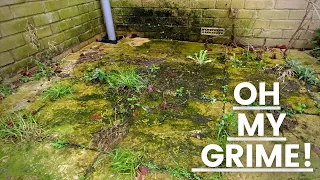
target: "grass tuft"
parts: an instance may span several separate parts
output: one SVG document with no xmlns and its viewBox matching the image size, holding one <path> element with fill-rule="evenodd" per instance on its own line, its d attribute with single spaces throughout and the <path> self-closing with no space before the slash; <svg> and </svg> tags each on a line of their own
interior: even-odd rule
<svg viewBox="0 0 320 180">
<path fill-rule="evenodd" d="M 64 85 L 60 83 L 55 83 L 57 84 L 53 84 L 53 86 L 43 92 L 43 94 L 42 94 L 44 98 L 48 98 L 48 97 L 53 101 L 65 96 L 69 94 L 72 94 L 73 90 L 73 89 L 72 85 Z"/>
<path fill-rule="evenodd" d="M 8 95 L 12 94 L 12 91 L 10 86 L 8 85 L 6 85 L 0 84 L 0 96 L 5 97 L 10 96 Z"/>
<path fill-rule="evenodd" d="M 111 170 L 117 173 L 123 173 L 130 174 L 132 178 L 136 176 L 136 170 L 140 164 L 141 157 L 142 156 L 130 150 L 121 148 L 119 148 L 111 153 L 110 152 L 111 162 Z"/>
<path fill-rule="evenodd" d="M 130 70 L 111 71 L 113 72 L 108 73 L 106 78 L 107 82 L 110 86 L 110 87 L 118 90 L 119 89 L 130 89 L 135 91 L 140 92 L 141 89 L 146 88 L 146 83 L 140 75 L 133 69 L 128 69 Z"/>
<path fill-rule="evenodd" d="M 9 114 L 5 116 L 0 119 L 0 138 L 7 140 L 16 141 L 27 141 L 38 140 L 42 140 L 43 134 L 43 130 L 39 127 L 34 118 L 32 114 L 28 113 L 22 114 L 24 113 L 16 113 L 12 114 Z"/>
</svg>

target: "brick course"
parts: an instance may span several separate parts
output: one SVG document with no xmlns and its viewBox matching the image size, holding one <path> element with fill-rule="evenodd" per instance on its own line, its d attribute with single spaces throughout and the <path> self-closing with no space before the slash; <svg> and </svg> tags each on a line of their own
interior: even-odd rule
<svg viewBox="0 0 320 180">
<path fill-rule="evenodd" d="M 31 0 L 1 0 L 0 3 L 0 79 L 6 78 L 24 66 L 30 57 L 40 53 L 47 48 L 49 42 L 54 42 L 61 53 L 85 41 L 90 41 L 98 35 L 105 31 L 100 2 L 99 0 L 74 0 L 70 1 L 62 0 L 41 0 L 37 1 Z M 37 32 L 41 45 L 41 49 L 38 53 L 30 44 L 28 34 L 26 31 L 28 22 L 37 28 Z"/>
<path fill-rule="evenodd" d="M 173 39 L 195 41 L 202 41 L 208 37 L 200 35 L 200 27 L 221 27 L 226 28 L 226 37 L 221 38 L 229 38 L 234 22 L 236 35 L 243 37 L 243 41 L 258 45 L 269 45 L 284 44 L 288 42 L 304 15 L 307 4 L 305 0 L 110 0 L 116 29 L 118 35 L 134 33 L 144 37 Z M 70 1 L 62 0 L 0 0 L 0 79 L 25 65 L 30 56 L 42 52 L 35 52 L 30 45 L 26 30 L 27 23 L 33 24 L 37 29 L 42 49 L 48 47 L 48 42 L 54 41 L 61 52 L 69 49 L 76 50 L 92 41 L 99 34 L 105 31 L 100 2 L 99 0 L 74 0 Z M 301 31 L 300 39 L 293 45 L 297 48 L 310 47 L 310 41 L 313 37 L 315 30 L 320 28 L 320 21 L 314 11 L 308 17 L 304 26 L 305 30 Z M 230 8 L 238 8 L 237 18 L 233 20 L 230 16 Z"/>
<path fill-rule="evenodd" d="M 111 0 L 111 3 L 115 25 L 118 34 L 125 34 L 135 33 L 141 36 L 155 38 L 164 38 L 194 41 L 203 41 L 207 36 L 201 36 L 200 31 L 201 27 L 222 27 L 226 28 L 226 39 L 231 35 L 232 25 L 233 21 L 230 17 L 230 8 L 238 8 L 237 18 L 234 20 L 236 36 L 241 36 L 245 37 L 245 41 L 257 45 L 273 45 L 277 43 L 285 44 L 296 29 L 304 16 L 307 3 L 303 0 L 129 0 Z M 308 22 L 305 23 L 304 28 L 309 30 L 301 35 L 298 42 L 294 44 L 294 48 L 310 47 L 311 44 L 305 41 L 312 39 L 315 30 L 320 28 L 320 22 L 316 14 L 313 11 L 307 18 Z"/>
</svg>

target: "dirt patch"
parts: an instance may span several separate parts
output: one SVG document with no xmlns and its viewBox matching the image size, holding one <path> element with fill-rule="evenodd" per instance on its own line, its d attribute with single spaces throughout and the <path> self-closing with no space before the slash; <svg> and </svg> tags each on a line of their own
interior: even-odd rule
<svg viewBox="0 0 320 180">
<path fill-rule="evenodd" d="M 312 144 L 312 149 L 318 156 L 319 158 L 320 156 L 320 147 L 314 144 Z"/>
<path fill-rule="evenodd" d="M 284 83 L 284 87 L 282 89 L 283 91 L 290 92 L 294 91 L 295 92 L 299 91 L 299 87 L 300 87 L 298 83 L 294 80 L 288 80 Z"/>
<path fill-rule="evenodd" d="M 94 61 L 102 59 L 102 57 L 103 57 L 101 53 L 100 52 L 102 51 L 98 51 L 94 50 L 92 51 L 84 52 L 81 54 L 79 59 L 76 64 L 80 64 L 87 61 Z"/>
<path fill-rule="evenodd" d="M 289 130 L 293 129 L 299 124 L 297 120 L 293 119 L 285 119 L 282 124 L 280 128 L 280 131 L 283 132 L 285 130 Z"/>
<path fill-rule="evenodd" d="M 146 58 L 140 57 L 142 58 L 138 58 L 133 60 L 133 64 L 139 65 L 142 66 L 146 66 L 148 67 L 152 65 L 158 65 L 162 63 L 165 59 L 166 58 Z"/>
<path fill-rule="evenodd" d="M 150 42 L 150 39 L 146 38 L 132 38 L 128 43 L 128 45 L 133 47 L 140 46 L 148 42 Z"/>
<path fill-rule="evenodd" d="M 90 49 L 90 50 L 82 52 L 80 55 L 80 56 L 76 64 L 80 64 L 85 62 L 88 61 L 94 61 L 102 59 L 104 54 L 104 49 L 102 47 L 103 44 L 99 44 L 101 45 L 92 46 Z"/>
<path fill-rule="evenodd" d="M 284 133 L 282 132 L 287 131 L 289 131 L 293 129 L 298 125 L 299 125 L 298 121 L 294 118 L 288 118 L 288 115 L 284 120 L 282 124 L 281 123 L 280 132 Z M 280 112 L 276 111 L 272 112 L 272 113 L 275 119 L 278 119 L 280 114 Z M 266 123 L 265 126 L 267 127 L 271 127 L 270 123 Z"/>
</svg>

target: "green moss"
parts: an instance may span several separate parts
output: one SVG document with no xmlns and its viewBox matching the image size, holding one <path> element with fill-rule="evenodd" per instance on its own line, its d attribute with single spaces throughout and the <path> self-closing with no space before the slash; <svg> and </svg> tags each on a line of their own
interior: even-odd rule
<svg viewBox="0 0 320 180">
<path fill-rule="evenodd" d="M 24 145 L 19 146 L 15 145 L 6 144 L 6 146 L 2 146 L 0 150 L 0 157 L 2 157 L 2 162 L 0 166 L 0 178 L 5 179 L 8 177 L 19 179 L 45 179 L 64 178 L 68 178 L 72 179 L 76 176 L 81 177 L 84 172 L 89 164 L 93 161 L 95 152 L 93 152 L 75 149 L 70 149 L 56 150 L 51 147 L 48 143 L 39 144 L 38 142 L 34 144 Z"/>
<path fill-rule="evenodd" d="M 69 179 L 80 178 L 85 174 L 85 170 L 92 167 L 87 175 L 87 179 L 132 179 L 129 175 L 113 173 L 110 168 L 110 157 L 102 153 L 94 162 L 95 154 L 89 150 L 81 150 L 72 146 L 67 146 L 62 149 L 53 149 L 50 144 L 58 139 L 66 139 L 69 143 L 92 148 L 97 148 L 94 141 L 96 133 L 103 129 L 107 129 L 111 127 L 110 121 L 117 123 L 126 121 L 129 129 L 127 136 L 120 142 L 119 147 L 126 148 L 144 155 L 143 161 L 165 167 L 164 172 L 152 171 L 148 174 L 147 179 L 172 179 L 167 170 L 173 174 L 173 170 L 182 167 L 188 171 L 193 167 L 205 167 L 200 157 L 201 152 L 204 146 L 217 142 L 217 123 L 224 113 L 232 113 L 234 104 L 233 89 L 240 83 L 246 81 L 251 82 L 257 86 L 259 81 L 265 81 L 269 90 L 278 77 L 274 74 L 266 73 L 257 67 L 254 60 L 250 61 L 243 60 L 246 67 L 242 68 L 232 68 L 229 62 L 225 62 L 223 56 L 226 46 L 207 44 L 213 50 L 209 52 L 209 57 L 216 60 L 203 66 L 198 66 L 187 60 L 186 56 L 193 54 L 204 48 L 204 44 L 177 41 L 159 40 L 153 40 L 140 46 L 135 46 L 142 39 L 136 38 L 122 40 L 116 45 L 103 45 L 105 55 L 100 61 L 88 61 L 76 66 L 71 78 L 78 81 L 63 80 L 67 83 L 73 83 L 74 93 L 53 102 L 47 100 L 39 99 L 37 93 L 31 93 L 43 81 L 29 83 L 19 89 L 16 94 L 11 95 L 0 104 L 0 110 L 16 110 L 17 105 L 25 99 L 33 101 L 27 106 L 20 106 L 32 111 L 39 109 L 37 122 L 44 127 L 50 136 L 41 144 L 32 145 L 25 149 L 17 148 L 11 144 L 0 147 L 0 158 L 6 162 L 0 165 L 0 178 L 13 177 L 40 179 L 49 179 L 65 177 Z M 285 132 L 288 137 L 288 143 L 305 142 L 309 141 L 319 145 L 319 141 L 315 138 L 318 133 L 318 120 L 319 110 L 307 90 L 298 80 L 294 79 L 289 86 L 281 83 L 281 105 L 288 105 L 294 109 L 301 101 L 308 107 L 302 112 L 315 115 L 296 114 L 294 118 L 298 118 L 299 125 L 289 133 Z M 105 84 L 97 84 L 81 80 L 85 72 L 94 70 L 96 68 L 108 71 L 135 68 L 140 74 L 150 80 L 148 85 L 152 85 L 151 90 L 144 90 L 139 93 L 126 91 L 121 92 L 109 91 L 109 87 Z M 264 60 L 268 66 L 283 63 L 279 56 L 276 60 L 270 59 L 270 55 L 266 53 Z M 201 99 L 203 93 L 219 100 L 212 104 Z M 276 174 L 280 177 L 310 177 L 303 174 Z M 161 68 L 156 72 L 150 73 L 147 68 L 154 63 Z M 316 154 L 312 152 L 312 163 L 314 167 L 318 167 Z M 226 101 L 221 101 L 224 93 L 223 85 L 228 85 Z M 229 50 L 241 57 L 243 50 L 238 48 Z M 262 177 L 271 178 L 259 174 L 251 174 L 248 178 Z M 249 120 L 253 121 L 255 114 L 246 112 Z M 267 142 L 266 149 L 271 149 L 274 144 Z M 119 106 L 127 111 L 119 114 Z M 128 100 L 129 97 L 137 97 L 134 102 Z M 223 174 L 227 178 L 235 178 L 227 174 Z M 134 108 L 130 109 L 130 103 L 135 104 Z M 209 178 L 210 174 L 199 174 Z M 180 95 L 177 95 L 177 89 L 181 89 Z M 164 10 L 163 14 L 172 15 Z M 317 99 L 317 94 L 313 94 L 313 98 Z M 249 92 L 242 92 L 246 97 Z M 271 134 L 270 128 L 265 132 Z M 317 175 L 310 175 L 311 179 Z M 10 156 L 7 161 L 5 156 Z"/>
<path fill-rule="evenodd" d="M 298 105 L 299 101 L 300 102 L 306 105 L 306 107 L 303 111 L 304 113 L 318 115 L 320 114 L 320 111 L 313 99 L 307 94 L 305 93 L 300 93 L 296 95 L 290 95 L 281 99 L 280 100 L 280 104 L 285 105 L 291 106 L 294 109 L 296 109 Z"/>
</svg>

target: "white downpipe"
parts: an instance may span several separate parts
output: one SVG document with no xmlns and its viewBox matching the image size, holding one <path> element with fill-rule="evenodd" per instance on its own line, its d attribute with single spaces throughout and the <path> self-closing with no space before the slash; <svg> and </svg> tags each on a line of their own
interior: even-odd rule
<svg viewBox="0 0 320 180">
<path fill-rule="evenodd" d="M 104 16 L 104 19 L 106 26 L 108 36 L 108 40 L 112 42 L 116 42 L 116 35 L 115 33 L 113 21 L 111 9 L 110 2 L 109 0 L 101 0 L 102 8 Z"/>
</svg>

